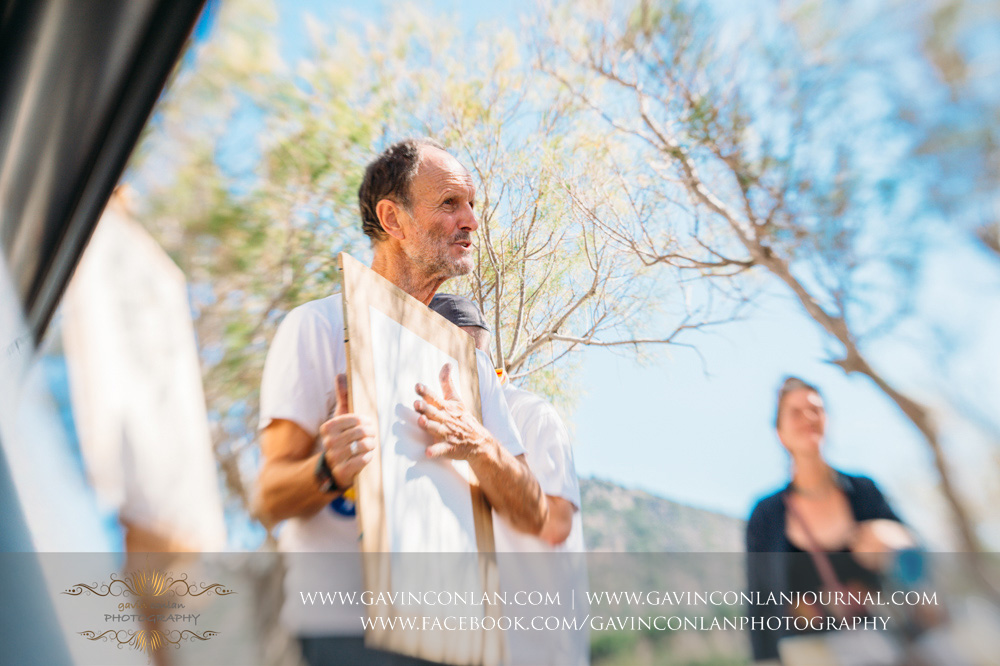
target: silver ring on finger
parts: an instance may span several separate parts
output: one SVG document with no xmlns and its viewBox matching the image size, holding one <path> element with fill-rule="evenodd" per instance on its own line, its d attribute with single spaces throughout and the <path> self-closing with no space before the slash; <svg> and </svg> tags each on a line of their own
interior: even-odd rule
<svg viewBox="0 0 1000 666">
<path fill-rule="evenodd" d="M 358 451 L 358 442 L 356 441 L 352 441 L 349 447 L 350 454 L 352 457 L 356 455 Z"/>
</svg>

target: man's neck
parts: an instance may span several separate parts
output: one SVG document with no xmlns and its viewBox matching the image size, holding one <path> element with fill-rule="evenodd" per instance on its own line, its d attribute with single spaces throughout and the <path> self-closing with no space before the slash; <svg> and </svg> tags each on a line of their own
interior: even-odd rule
<svg viewBox="0 0 1000 666">
<path fill-rule="evenodd" d="M 376 250 L 371 269 L 426 305 L 429 304 L 436 292 L 445 281 L 445 279 L 427 276 L 421 273 L 413 263 L 403 258 L 394 257 L 389 253 Z"/>
</svg>

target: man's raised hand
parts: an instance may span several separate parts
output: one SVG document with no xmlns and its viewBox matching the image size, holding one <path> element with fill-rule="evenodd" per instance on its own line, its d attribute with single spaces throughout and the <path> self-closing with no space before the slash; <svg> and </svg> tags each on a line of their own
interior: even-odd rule
<svg viewBox="0 0 1000 666">
<path fill-rule="evenodd" d="M 440 380 L 443 397 L 439 397 L 422 384 L 416 384 L 416 392 L 423 399 L 415 401 L 414 408 L 419 414 L 418 425 L 433 436 L 433 443 L 425 450 L 428 457 L 444 457 L 461 460 L 466 460 L 488 450 L 492 437 L 480 422 L 466 409 L 453 385 L 450 364 L 445 364 L 440 373 Z"/>
<path fill-rule="evenodd" d="M 367 417 L 348 412 L 347 378 L 345 374 L 338 374 L 337 379 L 337 399 L 334 416 L 320 427 L 321 442 L 323 451 L 338 487 L 342 489 L 352 486 L 358 473 L 370 462 L 374 454 L 376 430 L 374 423 Z"/>
</svg>

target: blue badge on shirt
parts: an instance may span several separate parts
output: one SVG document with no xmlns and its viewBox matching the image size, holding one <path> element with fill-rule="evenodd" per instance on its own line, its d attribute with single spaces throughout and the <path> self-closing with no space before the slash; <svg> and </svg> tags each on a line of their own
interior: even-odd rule
<svg viewBox="0 0 1000 666">
<path fill-rule="evenodd" d="M 355 502 L 347 497 L 345 493 L 330 502 L 329 507 L 336 513 L 345 517 L 352 518 L 356 516 L 356 511 Z"/>
</svg>

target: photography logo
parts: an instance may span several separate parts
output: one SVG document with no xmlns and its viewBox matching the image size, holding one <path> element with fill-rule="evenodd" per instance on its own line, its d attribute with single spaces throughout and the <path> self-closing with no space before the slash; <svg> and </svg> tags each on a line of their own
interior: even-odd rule
<svg viewBox="0 0 1000 666">
<path fill-rule="evenodd" d="M 63 595 L 115 598 L 114 605 L 103 616 L 103 622 L 110 627 L 101 631 L 85 630 L 76 633 L 91 641 L 103 641 L 121 648 L 127 646 L 134 650 L 145 652 L 151 661 L 154 652 L 169 646 L 179 648 L 183 642 L 207 641 L 219 634 L 215 631 L 202 629 L 197 626 L 201 614 L 188 606 L 193 598 L 207 596 L 229 596 L 236 592 L 219 583 L 197 583 L 189 580 L 186 573 L 176 576 L 172 572 L 144 569 L 130 572 L 122 577 L 111 573 L 108 582 L 90 584 L 78 583 L 63 591 Z M 122 624 L 138 628 L 121 628 Z"/>
</svg>

